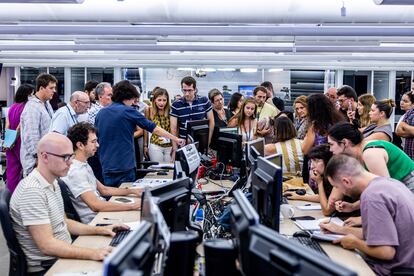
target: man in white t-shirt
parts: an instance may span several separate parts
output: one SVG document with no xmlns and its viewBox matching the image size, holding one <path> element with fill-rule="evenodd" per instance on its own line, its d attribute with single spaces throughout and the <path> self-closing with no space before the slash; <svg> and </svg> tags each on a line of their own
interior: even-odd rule
<svg viewBox="0 0 414 276">
<path fill-rule="evenodd" d="M 89 223 L 95 217 L 96 212 L 105 211 L 119 211 L 138 210 L 141 204 L 138 198 L 131 199 L 129 203 L 107 201 L 101 196 L 122 196 L 129 195 L 140 196 L 143 191 L 136 189 L 114 188 L 103 185 L 100 181 L 96 179 L 91 168 L 87 162 L 88 158 L 94 155 L 97 150 L 98 145 L 95 127 L 89 123 L 83 122 L 72 126 L 68 131 L 68 137 L 71 141 L 73 145 L 75 156 L 67 176 L 62 179 L 67 185 L 71 193 L 70 196 L 73 204 L 80 218 L 83 223 Z"/>
</svg>

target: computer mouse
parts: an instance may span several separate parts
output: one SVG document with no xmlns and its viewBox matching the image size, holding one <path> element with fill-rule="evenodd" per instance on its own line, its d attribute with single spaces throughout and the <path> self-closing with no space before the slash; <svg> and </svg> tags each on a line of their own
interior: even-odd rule
<svg viewBox="0 0 414 276">
<path fill-rule="evenodd" d="M 304 189 L 298 189 L 295 191 L 297 195 L 305 195 L 306 194 L 306 190 Z"/>
<path fill-rule="evenodd" d="M 312 235 L 308 232 L 304 231 L 298 231 L 292 234 L 294 235 L 291 236 L 296 237 L 305 237 L 310 238 L 311 236 Z"/>
</svg>

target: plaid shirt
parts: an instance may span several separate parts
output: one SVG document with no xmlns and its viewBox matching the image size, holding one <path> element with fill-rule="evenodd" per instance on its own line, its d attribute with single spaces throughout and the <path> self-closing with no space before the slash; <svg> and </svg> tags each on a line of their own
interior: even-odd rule
<svg viewBox="0 0 414 276">
<path fill-rule="evenodd" d="M 49 102 L 43 102 L 35 96 L 29 98 L 22 113 L 20 127 L 21 125 L 21 147 L 20 156 L 23 169 L 23 174 L 26 176 L 33 170 L 36 160 L 34 156 L 37 151 L 37 145 L 39 141 L 44 135 L 48 133 L 51 122 L 51 119 L 53 115 L 53 110 Z"/>
<path fill-rule="evenodd" d="M 92 104 L 92 105 L 88 111 L 88 122 L 92 124 L 93 126 L 95 123 L 95 119 L 98 113 L 103 107 L 98 101 L 96 104 Z"/>
<path fill-rule="evenodd" d="M 410 158 L 414 160 L 414 137 L 410 137 L 405 139 L 404 147 L 404 151 Z M 403 122 L 404 122 L 411 126 L 414 126 L 414 108 L 413 108 L 408 111 L 407 112 L 404 116 Z"/>
</svg>

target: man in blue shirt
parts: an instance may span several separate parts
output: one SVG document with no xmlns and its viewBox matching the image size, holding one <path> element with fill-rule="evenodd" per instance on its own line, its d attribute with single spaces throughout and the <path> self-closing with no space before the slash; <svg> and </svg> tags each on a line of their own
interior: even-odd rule
<svg viewBox="0 0 414 276">
<path fill-rule="evenodd" d="M 211 103 L 207 97 L 199 96 L 197 95 L 196 80 L 190 76 L 186 76 L 181 81 L 181 89 L 184 96 L 174 102 L 171 107 L 170 120 L 171 133 L 181 138 L 186 139 L 187 133 L 187 121 L 207 119 L 209 120 L 209 145 L 210 143 L 214 128 L 214 117 Z M 175 152 L 177 148 L 177 144 L 173 140 L 173 150 L 172 159 L 175 159 Z"/>
<path fill-rule="evenodd" d="M 138 92 L 136 87 L 127 80 L 124 80 L 117 83 L 113 88 L 112 104 L 100 110 L 96 117 L 95 125 L 98 129 L 99 155 L 102 166 L 104 183 L 109 186 L 118 186 L 123 182 L 130 182 L 135 180 L 135 174 L 136 168 L 134 150 L 133 137 L 136 126 L 163 137 L 168 138 L 180 145 L 184 145 L 185 141 L 180 139 L 166 131 L 147 119 L 132 106 L 138 97 Z"/>
</svg>

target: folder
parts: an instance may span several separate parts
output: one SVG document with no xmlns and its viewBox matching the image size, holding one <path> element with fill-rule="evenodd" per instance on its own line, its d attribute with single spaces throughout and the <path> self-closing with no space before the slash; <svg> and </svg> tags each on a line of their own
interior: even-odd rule
<svg viewBox="0 0 414 276">
<path fill-rule="evenodd" d="M 18 132 L 15 130 L 10 129 L 6 129 L 5 131 L 4 140 L 2 146 L 6 148 L 12 148 L 14 145 L 18 136 Z"/>
</svg>

